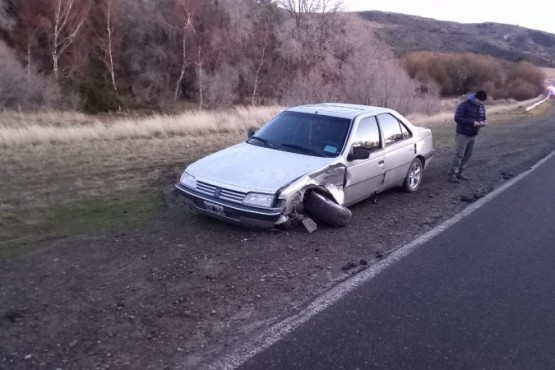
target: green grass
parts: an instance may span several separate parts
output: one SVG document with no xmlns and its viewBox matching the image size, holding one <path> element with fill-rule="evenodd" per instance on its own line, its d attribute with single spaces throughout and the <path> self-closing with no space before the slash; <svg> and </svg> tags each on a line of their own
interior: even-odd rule
<svg viewBox="0 0 555 370">
<path fill-rule="evenodd" d="M 431 128 L 433 136 L 433 142 L 435 150 L 446 148 L 450 148 L 453 146 L 455 135 L 455 129 L 453 124 L 453 127 L 435 127 Z"/>
<path fill-rule="evenodd" d="M 32 210 L 25 214 L 5 215 L 0 219 L 0 255 L 11 253 L 33 248 L 41 241 L 76 235 L 96 233 L 104 231 L 124 231 L 138 226 L 150 219 L 163 206 L 160 194 L 156 192 L 143 192 L 134 194 L 118 194 L 102 198 L 91 198 L 71 202 L 61 206 Z"/>
</svg>

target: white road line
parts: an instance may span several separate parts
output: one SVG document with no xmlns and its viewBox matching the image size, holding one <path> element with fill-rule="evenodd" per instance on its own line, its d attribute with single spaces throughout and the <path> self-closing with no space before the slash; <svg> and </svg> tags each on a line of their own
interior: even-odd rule
<svg viewBox="0 0 555 370">
<path fill-rule="evenodd" d="M 554 151 L 528 170 L 515 177 L 490 193 L 478 200 L 450 219 L 409 243 L 398 249 L 381 261 L 373 265 L 314 300 L 308 307 L 296 315 L 274 325 L 250 342 L 246 343 L 232 353 L 206 367 L 208 369 L 223 369 L 230 370 L 239 366 L 260 352 L 272 345 L 320 312 L 331 305 L 362 284 L 370 280 L 395 263 L 408 255 L 426 242 L 447 229 L 482 206 L 536 169 L 555 154 Z"/>
<path fill-rule="evenodd" d="M 525 108 L 526 111 L 531 111 L 529 110 L 533 109 L 539 105 L 543 103 L 549 99 L 551 95 L 551 91 L 550 91 L 547 96 L 547 97 L 540 101 L 532 105 Z"/>
</svg>

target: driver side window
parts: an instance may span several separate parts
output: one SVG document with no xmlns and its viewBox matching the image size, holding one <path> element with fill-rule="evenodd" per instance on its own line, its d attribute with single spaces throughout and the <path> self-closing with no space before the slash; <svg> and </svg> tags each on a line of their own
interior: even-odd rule
<svg viewBox="0 0 555 370">
<path fill-rule="evenodd" d="M 361 147 L 374 151 L 381 148 L 381 141 L 380 134 L 376 118 L 374 117 L 369 117 L 364 119 L 359 123 L 355 137 L 354 143 Z"/>
</svg>

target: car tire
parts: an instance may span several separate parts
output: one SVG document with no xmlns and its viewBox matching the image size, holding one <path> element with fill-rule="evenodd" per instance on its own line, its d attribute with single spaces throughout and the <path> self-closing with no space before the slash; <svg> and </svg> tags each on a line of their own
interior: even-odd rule
<svg viewBox="0 0 555 370">
<path fill-rule="evenodd" d="M 403 185 L 404 190 L 409 193 L 416 192 L 419 188 L 422 182 L 423 172 L 423 165 L 421 159 L 415 158 L 411 163 L 404 182 Z"/>
<path fill-rule="evenodd" d="M 352 214 L 350 210 L 336 203 L 328 197 L 316 191 L 310 191 L 305 195 L 304 204 L 304 208 L 309 215 L 314 218 L 335 227 L 343 227 L 347 225 L 351 218 Z"/>
</svg>

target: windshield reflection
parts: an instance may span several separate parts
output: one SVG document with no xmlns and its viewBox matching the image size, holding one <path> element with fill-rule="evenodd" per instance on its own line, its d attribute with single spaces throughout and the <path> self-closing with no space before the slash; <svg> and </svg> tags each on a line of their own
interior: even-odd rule
<svg viewBox="0 0 555 370">
<path fill-rule="evenodd" d="M 336 157 L 342 152 L 348 132 L 351 120 L 344 118 L 333 117 L 317 114 L 290 112 L 287 111 L 280 114 L 270 121 L 256 132 L 256 137 L 248 140 L 249 144 L 271 147 L 275 149 L 294 152 L 308 155 L 326 157 Z"/>
</svg>

